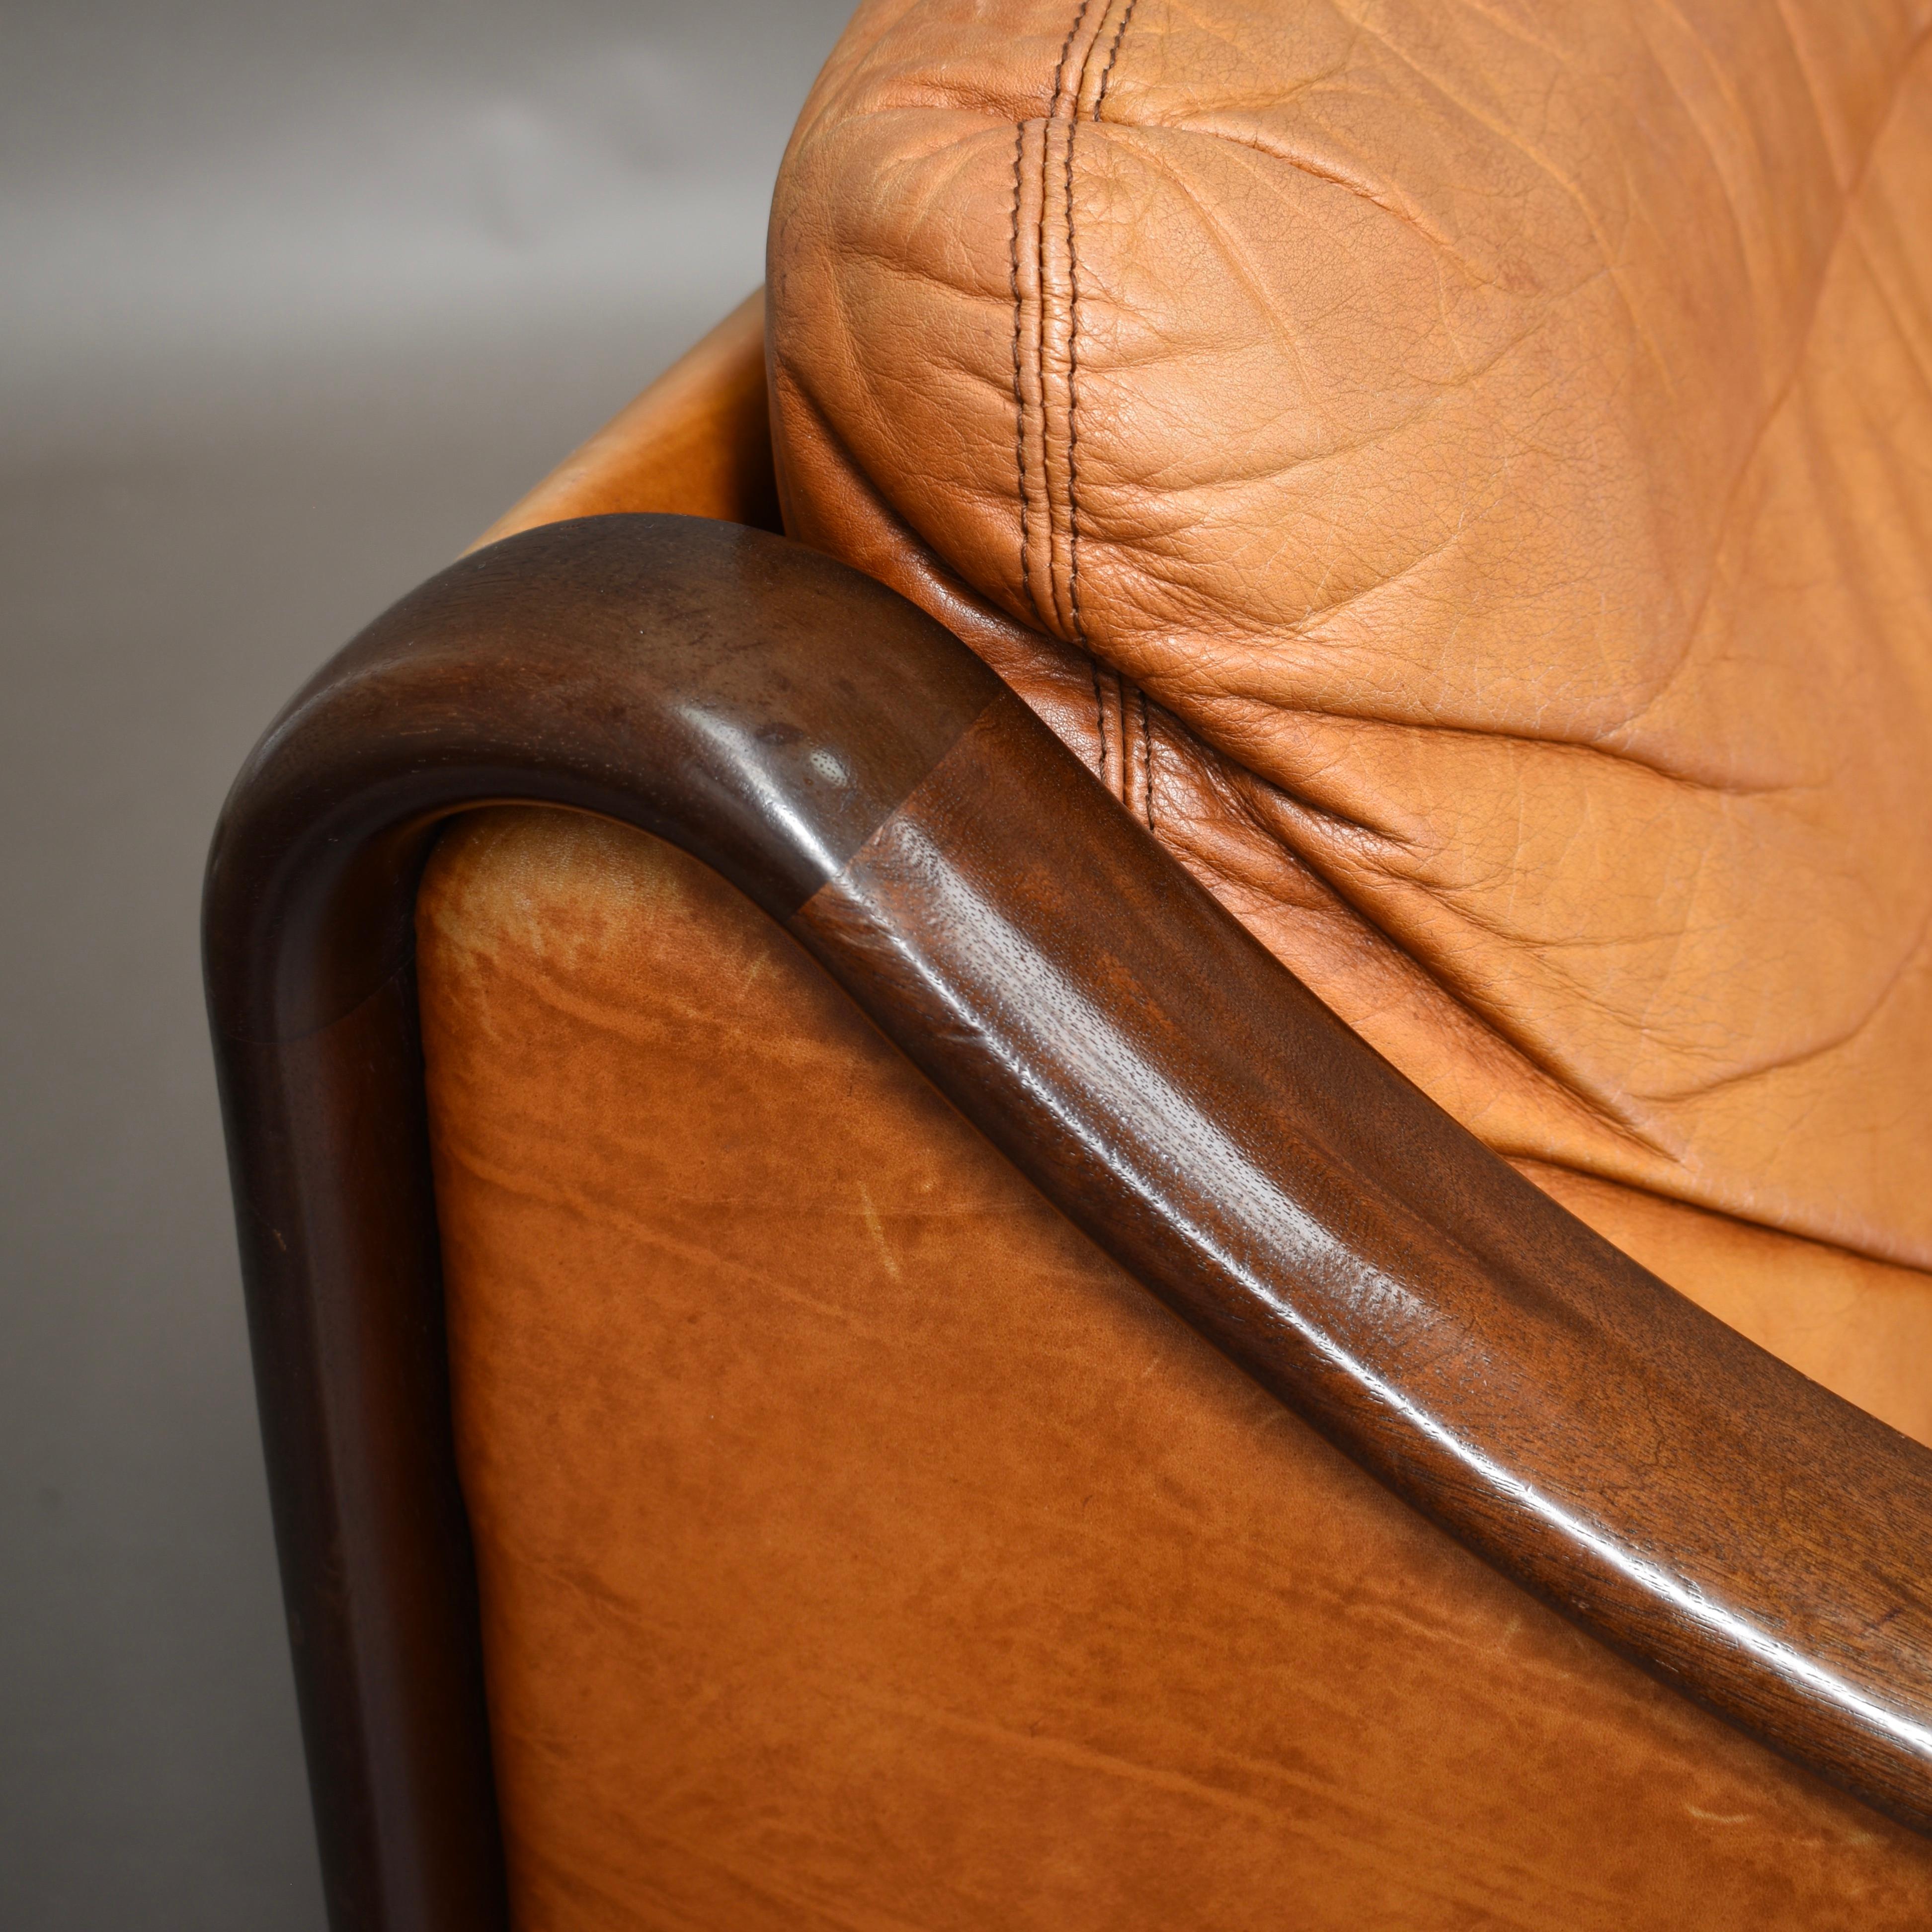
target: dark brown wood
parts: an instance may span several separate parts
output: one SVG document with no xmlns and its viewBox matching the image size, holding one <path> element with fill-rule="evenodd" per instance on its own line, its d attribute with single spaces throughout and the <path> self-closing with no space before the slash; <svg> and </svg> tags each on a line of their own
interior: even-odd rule
<svg viewBox="0 0 1932 1932">
<path fill-rule="evenodd" d="M 782 919 L 839 868 L 1000 688 L 991 674 L 932 622 L 882 587 L 782 539 L 698 519 L 615 516 L 539 529 L 466 559 L 395 607 L 329 664 L 273 725 L 237 780 L 212 849 L 204 902 L 205 952 L 268 1472 L 332 1922 L 342 1932 L 482 1932 L 506 1923 L 467 1532 L 454 1469 L 411 955 L 415 888 L 437 824 L 450 812 L 492 798 L 542 801 L 626 820 L 682 844 Z"/>
<path fill-rule="evenodd" d="M 451 1450 L 409 946 L 414 887 L 437 822 L 484 800 L 540 801 L 624 820 L 692 850 L 793 928 L 932 1080 L 1072 1218 L 1252 1374 L 1484 1556 L 1694 1696 L 1922 1830 L 1932 1826 L 1932 1618 L 1916 1592 L 1932 1525 L 1932 1456 L 1708 1318 L 1518 1178 L 1336 1020 L 1216 905 L 962 646 L 884 589 L 782 539 L 693 519 L 611 516 L 535 530 L 477 554 L 404 601 L 325 670 L 275 724 L 238 781 L 212 854 L 206 911 L 208 974 L 274 1497 L 333 1916 L 338 1927 L 482 1927 L 502 1917 L 469 1557 Z"/>
</svg>

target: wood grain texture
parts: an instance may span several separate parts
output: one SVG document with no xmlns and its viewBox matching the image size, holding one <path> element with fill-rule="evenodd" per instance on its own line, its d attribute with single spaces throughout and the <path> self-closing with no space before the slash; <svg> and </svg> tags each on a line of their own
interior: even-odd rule
<svg viewBox="0 0 1932 1932">
<path fill-rule="evenodd" d="M 1916 1589 L 1932 1526 L 1932 1455 L 1805 1380 L 1647 1275 L 1506 1167 L 1350 1034 L 1182 873 L 1064 748 L 957 641 L 881 587 L 780 538 L 690 518 L 608 517 L 535 530 L 453 566 L 374 625 L 299 696 L 244 769 L 215 838 L 206 898 L 208 970 L 286 1586 L 337 1924 L 476 1926 L 500 1908 L 468 1562 L 449 1453 L 409 946 L 414 888 L 437 821 L 478 802 L 530 800 L 622 820 L 682 846 L 791 927 L 880 1026 L 1059 1207 L 1250 1373 L 1473 1549 L 1694 1696 L 1922 1830 L 1932 1825 L 1932 1617 Z"/>
</svg>

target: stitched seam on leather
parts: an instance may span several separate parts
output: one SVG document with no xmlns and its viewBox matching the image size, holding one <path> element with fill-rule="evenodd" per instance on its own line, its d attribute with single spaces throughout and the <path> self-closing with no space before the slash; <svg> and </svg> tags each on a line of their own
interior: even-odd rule
<svg viewBox="0 0 1932 1932">
<path fill-rule="evenodd" d="M 1063 43 L 1048 104 L 1048 117 L 1058 118 L 1066 64 L 1074 40 L 1087 16 L 1092 0 L 1082 0 Z M 1076 107 L 1081 76 L 1076 76 L 1074 104 Z"/>
<path fill-rule="evenodd" d="M 1081 101 L 1108 16 L 1119 0 L 1101 0 L 1098 17 L 1094 16 L 1094 0 L 1081 0 L 1061 44 L 1041 135 L 1041 194 L 1036 255 L 1040 326 L 1037 344 L 1042 489 L 1047 516 L 1046 566 L 1054 615 L 1076 645 L 1086 650 L 1085 626 L 1080 595 L 1078 484 L 1078 268 L 1074 212 L 1074 137 Z M 1055 122 L 1066 123 L 1060 184 L 1064 195 L 1068 274 L 1066 278 L 1066 604 L 1064 608 L 1056 558 L 1047 357 L 1049 286 L 1047 208 L 1050 143 Z M 1128 790 L 1129 745 L 1124 692 L 1118 692 L 1120 743 L 1115 757 L 1102 665 L 1090 651 L 1099 776 L 1124 800 Z M 1017 236 L 1020 200 L 1016 154 L 1015 268 L 1016 383 L 1022 322 L 1018 297 Z M 1108 47 L 1109 70 L 1134 4 L 1130 0 Z M 1069 81 L 1075 48 L 1090 18 L 1093 28 Z M 1028 564 L 1031 562 L 1034 532 L 1023 526 L 1022 539 Z M 1042 614 L 1028 572 L 1029 599 L 1036 615 Z M 1024 493 L 1024 431 L 1022 427 L 1022 493 Z"/>
<path fill-rule="evenodd" d="M 1077 452 L 1078 294 L 1072 201 L 1073 128 L 1078 118 L 1078 98 L 1091 46 L 1076 78 L 1072 100 L 1069 104 L 1066 149 L 1064 172 L 1069 268 L 1068 476 L 1069 583 L 1072 641 L 1084 649 L 1086 646 L 1079 602 L 1077 488 Z M 1110 740 L 1103 685 L 1098 658 L 1091 658 L 1100 779 L 1110 788 Z M 1082 0 L 1063 46 L 1055 76 L 1052 112 L 1058 116 L 1064 84 L 1066 65 L 1074 38 L 1086 17 L 1091 0 Z M 1124 742 L 1119 793 L 1124 797 L 1126 788 Z M 1044 254 L 1042 251 L 1042 303 L 1044 299 Z"/>
<path fill-rule="evenodd" d="M 1113 70 L 1138 0 L 1129 0 L 1111 46 L 1107 61 L 1101 76 L 1090 118 L 1098 122 L 1102 118 L 1102 111 Z"/>
<path fill-rule="evenodd" d="M 1040 444 L 1042 494 L 1046 520 L 1046 573 L 1054 630 L 1063 632 L 1068 627 L 1062 609 L 1054 557 L 1055 542 L 1054 506 L 1048 451 L 1048 411 L 1046 373 L 1046 337 L 1048 325 L 1048 277 L 1046 226 L 1048 156 L 1052 122 L 1040 123 L 1040 212 L 1035 228 L 1036 292 L 1038 322 L 1034 346 L 1035 368 L 1040 398 Z"/>
<path fill-rule="evenodd" d="M 1078 388 L 1078 276 L 1074 215 L 1074 148 L 1077 122 L 1068 121 L 1064 173 L 1069 276 L 1068 325 L 1068 466 L 1069 577 L 1073 641 L 1085 648 L 1087 643 L 1080 603 L 1079 566 Z"/>
<path fill-rule="evenodd" d="M 1048 118 L 1042 130 L 1040 215 L 1038 238 L 1038 280 L 1040 325 L 1041 452 L 1042 484 L 1049 515 L 1048 575 L 1056 616 L 1077 644 L 1082 641 L 1077 604 L 1072 593 L 1076 550 L 1072 530 L 1072 488 L 1068 490 L 1069 540 L 1068 547 L 1069 608 L 1063 612 L 1060 587 L 1053 562 L 1052 466 L 1048 458 L 1050 434 L 1046 365 L 1048 278 L 1047 244 L 1047 178 L 1053 123 L 1061 118 L 1067 67 L 1075 41 L 1090 12 L 1092 0 L 1081 0 L 1060 50 L 1048 106 Z M 1109 762 L 1103 706 L 1100 712 L 1100 770 L 1104 778 Z M 1073 97 L 1065 118 L 1070 121 L 1076 110 L 1081 76 L 1076 74 Z M 1070 445 L 1074 395 L 1070 371 L 1068 386 Z M 1076 320 L 1069 305 L 1070 356 L 1072 352 L 1070 334 Z M 1070 200 L 1068 242 L 1072 247 Z M 1070 154 L 1067 172 L 1070 196 Z"/>
<path fill-rule="evenodd" d="M 1063 640 L 1066 638 L 1056 562 L 1059 535 L 1048 464 L 1047 416 L 1048 403 L 1045 336 L 1048 326 L 1046 234 L 1046 136 L 1050 124 L 1036 116 L 1018 122 L 1016 163 L 1017 216 L 1012 278 L 1016 292 L 1018 460 L 1025 542 L 1026 601 L 1042 633 Z M 1029 270 L 1034 279 L 1030 291 L 1025 280 Z M 1037 572 L 1046 577 L 1042 593 Z"/>
<path fill-rule="evenodd" d="M 1022 389 L 1022 305 L 1019 282 L 1019 245 L 1025 122 L 1016 124 L 1013 177 L 1013 200 L 1010 252 L 1010 282 L 1013 304 L 1012 358 L 1012 390 L 1015 409 L 1015 455 L 1018 517 L 1020 577 L 1022 589 L 1036 621 L 1045 623 L 1032 583 L 1024 440 L 1024 405 Z"/>
<path fill-rule="evenodd" d="M 1066 70 L 1072 47 L 1090 13 L 1091 0 L 1083 0 L 1063 46 L 1054 86 L 1054 118 L 1060 118 L 1060 102 L 1066 100 L 1066 149 L 1062 168 L 1068 265 L 1066 504 L 1068 596 L 1072 643 L 1088 651 L 1093 670 L 1100 776 L 1131 809 L 1135 777 L 1134 747 L 1126 682 L 1116 670 L 1112 674 L 1114 700 L 1111 719 L 1107 700 L 1108 677 L 1089 644 L 1081 595 L 1078 432 L 1078 263 L 1075 202 L 1075 148 L 1080 110 L 1109 19 L 1119 7 L 1118 21 L 1107 46 L 1088 117 L 1096 121 L 1138 0 L 1105 0 L 1069 92 Z M 1144 802 L 1150 809 L 1144 786 L 1150 768 L 1142 760 Z M 1042 301 L 1044 297 L 1045 255 L 1042 253 Z M 1118 758 L 1112 742 L 1118 732 Z"/>
</svg>

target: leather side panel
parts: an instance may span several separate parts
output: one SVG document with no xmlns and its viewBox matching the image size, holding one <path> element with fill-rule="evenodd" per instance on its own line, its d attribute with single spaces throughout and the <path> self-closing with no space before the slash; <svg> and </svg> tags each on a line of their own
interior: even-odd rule
<svg viewBox="0 0 1932 1932">
<path fill-rule="evenodd" d="M 478 1551 L 494 1734 L 518 1922 L 529 1932 L 626 1928 L 1905 1928 L 1932 1914 L 1932 1848 L 1784 1764 L 1600 1649 L 1388 1497 L 1161 1310 L 1034 1195 L 906 1066 L 789 938 L 694 862 L 641 836 L 554 813 L 494 811 L 460 821 L 442 842 L 419 901 L 420 976 L 461 1469 Z"/>
</svg>

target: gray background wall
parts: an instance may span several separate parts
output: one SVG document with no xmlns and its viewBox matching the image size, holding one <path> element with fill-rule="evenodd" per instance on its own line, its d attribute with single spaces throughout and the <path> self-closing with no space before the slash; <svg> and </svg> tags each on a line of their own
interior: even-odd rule
<svg viewBox="0 0 1932 1932">
<path fill-rule="evenodd" d="M 319 1895 L 280 1615 L 198 979 L 195 904 L 206 841 L 227 782 L 260 728 L 304 675 L 377 610 L 435 568 L 760 278 L 764 209 L 782 142 L 850 0 L 5 0 L 0 29 L 0 1923 L 13 1931 L 319 1928 Z"/>
</svg>

